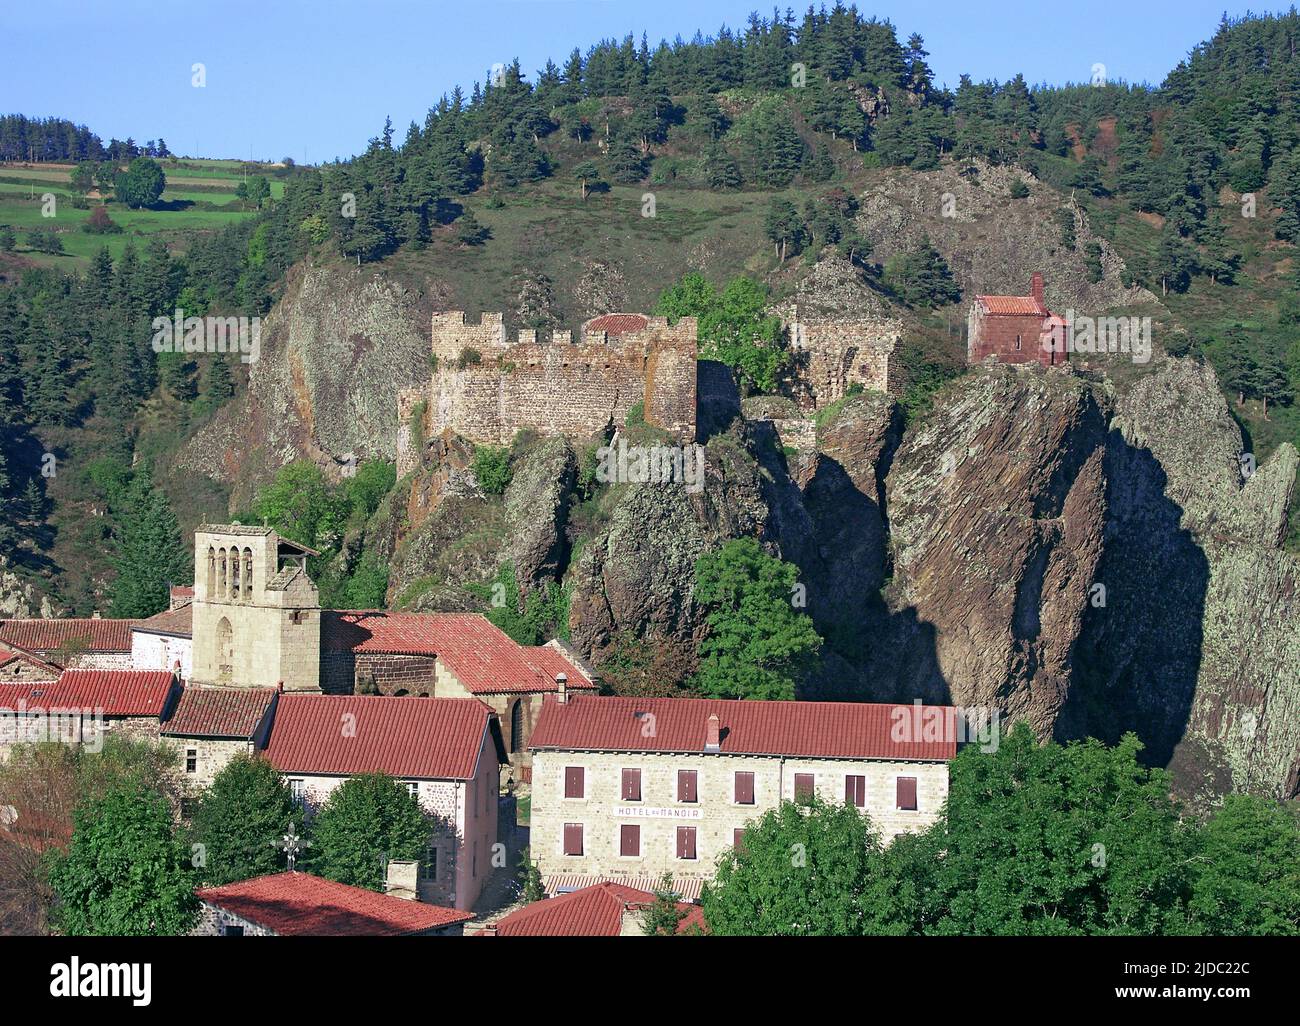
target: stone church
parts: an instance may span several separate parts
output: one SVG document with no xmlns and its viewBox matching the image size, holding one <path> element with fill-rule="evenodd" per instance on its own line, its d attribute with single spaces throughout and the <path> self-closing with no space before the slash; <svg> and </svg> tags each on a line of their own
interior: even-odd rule
<svg viewBox="0 0 1300 1026">
<path fill-rule="evenodd" d="M 377 610 L 321 610 L 318 591 L 307 572 L 307 559 L 316 552 L 282 537 L 271 528 L 237 525 L 202 525 L 195 532 L 195 589 L 191 608 L 192 684 L 199 687 L 272 688 L 285 692 L 478 699 L 497 714 L 515 780 L 528 778 L 528 740 L 545 694 L 595 689 L 594 675 L 558 640 L 541 646 L 520 646 L 480 614 L 450 613 L 415 614 Z M 168 629 L 176 633 L 177 610 L 170 612 Z M 146 620 L 136 633 L 150 629 Z"/>
</svg>

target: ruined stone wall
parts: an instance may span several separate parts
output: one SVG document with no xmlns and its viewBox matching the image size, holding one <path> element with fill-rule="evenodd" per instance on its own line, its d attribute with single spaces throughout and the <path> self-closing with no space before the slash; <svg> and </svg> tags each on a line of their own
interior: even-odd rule
<svg viewBox="0 0 1300 1026">
<path fill-rule="evenodd" d="M 435 365 L 427 392 L 407 391 L 399 395 L 398 473 L 406 473 L 418 462 L 415 439 L 431 437 L 449 429 L 478 444 L 506 444 L 522 429 L 545 435 L 588 436 L 623 422 L 634 405 L 644 403 L 645 421 L 690 441 L 694 439 L 696 395 L 696 321 L 688 317 L 671 326 L 665 319 L 625 315 L 634 327 L 617 333 L 592 329 L 589 321 L 577 343 L 568 331 L 555 331 L 549 341 L 539 340 L 535 330 L 523 330 L 508 344 L 501 314 L 484 314 L 479 324 L 467 323 L 463 312 L 435 313 L 432 323 L 432 353 Z M 425 409 L 420 425 L 413 422 L 423 400 Z"/>
<path fill-rule="evenodd" d="M 794 385 L 801 406 L 808 410 L 821 408 L 843 397 L 851 384 L 859 384 L 864 388 L 892 395 L 900 394 L 903 386 L 901 368 L 895 354 L 902 332 L 902 323 L 892 319 L 870 319 L 808 322 L 797 320 L 797 310 L 790 326 L 790 344 L 795 360 Z"/>
</svg>

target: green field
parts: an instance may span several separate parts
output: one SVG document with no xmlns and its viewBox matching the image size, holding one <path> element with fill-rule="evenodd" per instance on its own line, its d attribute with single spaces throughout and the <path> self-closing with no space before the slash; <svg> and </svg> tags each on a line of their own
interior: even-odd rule
<svg viewBox="0 0 1300 1026">
<path fill-rule="evenodd" d="M 0 227 L 12 228 L 18 237 L 17 254 L 39 265 L 67 268 L 81 266 L 105 245 L 116 259 L 130 241 L 161 234 L 173 249 L 183 249 L 187 239 L 197 232 L 213 231 L 253 215 L 234 193 L 245 174 L 245 167 L 270 178 L 272 170 L 270 165 L 249 165 L 237 160 L 190 160 L 162 163 L 168 183 L 157 209 L 131 210 L 108 199 L 109 215 L 124 231 L 109 235 L 94 235 L 80 229 L 99 200 L 91 199 L 84 210 L 73 205 L 77 195 L 70 185 L 71 164 L 26 165 L 0 163 Z M 35 228 L 53 228 L 59 233 L 65 252 L 59 256 L 34 252 L 26 245 L 26 233 Z M 43 215 L 45 193 L 55 196 L 53 217 Z M 271 178 L 271 190 L 274 198 L 283 197 L 285 182 Z"/>
</svg>

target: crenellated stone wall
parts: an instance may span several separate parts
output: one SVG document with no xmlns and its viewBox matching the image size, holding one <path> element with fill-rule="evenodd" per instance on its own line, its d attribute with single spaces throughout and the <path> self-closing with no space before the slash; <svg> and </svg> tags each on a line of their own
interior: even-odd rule
<svg viewBox="0 0 1300 1026">
<path fill-rule="evenodd" d="M 549 340 L 541 340 L 534 329 L 519 331 L 514 342 L 507 339 L 502 314 L 483 314 L 478 324 L 468 322 L 461 310 L 433 314 L 431 332 L 432 378 L 427 388 L 406 390 L 398 395 L 399 426 L 398 473 L 403 475 L 418 463 L 417 439 L 433 437 L 448 429 L 479 444 L 506 444 L 522 429 L 545 435 L 591 436 L 612 424 L 620 427 L 633 407 L 643 402 L 645 421 L 690 442 L 695 438 L 697 344 L 695 318 L 683 318 L 671 326 L 666 319 L 633 314 L 610 314 L 587 321 L 577 342 L 569 331 L 555 331 Z M 423 403 L 420 424 L 413 422 Z"/>
</svg>

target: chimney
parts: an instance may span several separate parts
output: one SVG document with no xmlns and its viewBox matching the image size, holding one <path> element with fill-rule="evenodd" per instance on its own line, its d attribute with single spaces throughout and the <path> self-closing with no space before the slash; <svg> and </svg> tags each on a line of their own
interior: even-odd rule
<svg viewBox="0 0 1300 1026">
<path fill-rule="evenodd" d="M 712 713 L 708 718 L 705 748 L 705 752 L 716 753 L 720 751 L 720 721 L 717 713 Z"/>
<path fill-rule="evenodd" d="M 562 672 L 556 675 L 557 695 L 557 701 L 561 704 L 567 704 L 568 700 L 568 679 L 566 673 Z"/>
<path fill-rule="evenodd" d="M 384 890 L 391 896 L 414 901 L 418 900 L 418 862 L 414 860 L 388 860 Z"/>
<path fill-rule="evenodd" d="M 278 694 L 284 694 L 284 680 L 279 680 L 277 684 Z"/>
<path fill-rule="evenodd" d="M 1031 277 L 1030 289 L 1032 297 L 1036 300 L 1040 307 L 1045 307 L 1043 277 L 1040 272 L 1034 272 Z"/>
</svg>

